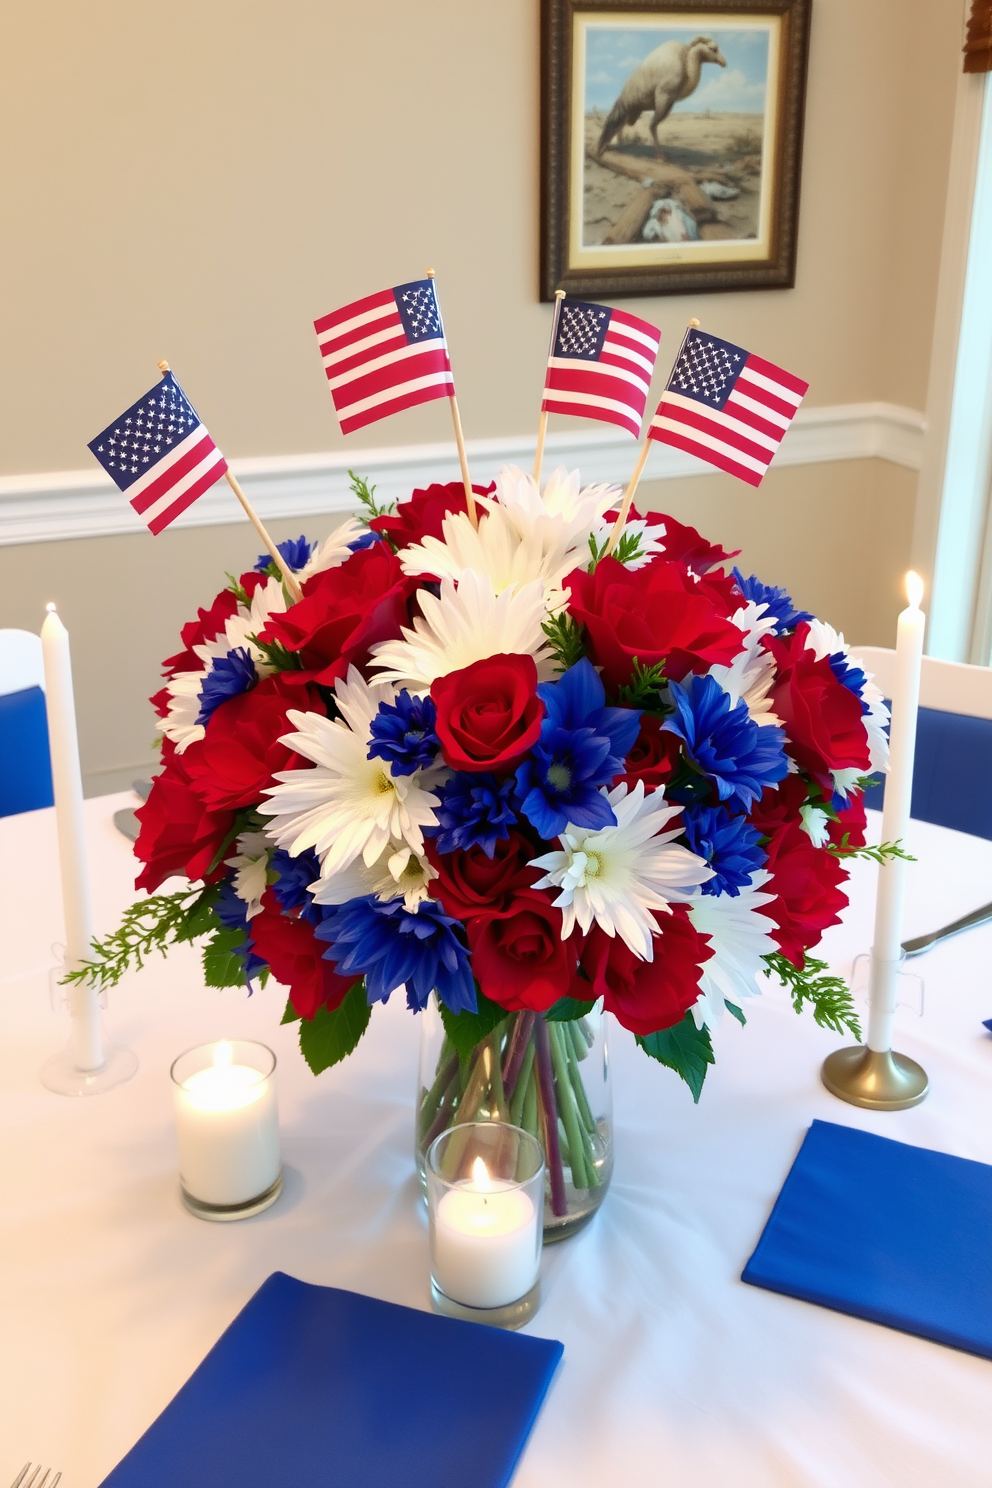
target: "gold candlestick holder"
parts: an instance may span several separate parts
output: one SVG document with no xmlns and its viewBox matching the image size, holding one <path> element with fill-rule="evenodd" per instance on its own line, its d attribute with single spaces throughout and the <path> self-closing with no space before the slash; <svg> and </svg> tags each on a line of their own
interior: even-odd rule
<svg viewBox="0 0 992 1488">
<path fill-rule="evenodd" d="M 852 1046 L 835 1051 L 824 1061 L 821 1071 L 822 1082 L 830 1093 L 849 1103 L 863 1108 L 882 1111 L 894 1111 L 910 1108 L 922 1102 L 929 1090 L 928 1076 L 922 1066 L 910 1058 L 890 1050 L 876 1051 L 864 1046 Z"/>
</svg>

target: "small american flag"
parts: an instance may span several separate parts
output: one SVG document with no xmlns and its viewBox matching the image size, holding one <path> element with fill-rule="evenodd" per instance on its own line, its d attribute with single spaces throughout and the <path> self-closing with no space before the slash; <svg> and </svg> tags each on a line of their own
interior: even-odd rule
<svg viewBox="0 0 992 1488">
<path fill-rule="evenodd" d="M 596 304 L 564 300 L 561 305 L 547 370 L 542 411 L 576 415 L 619 425 L 638 437 L 662 334 L 654 326 L 627 313 Z"/>
<path fill-rule="evenodd" d="M 167 372 L 161 381 L 88 445 L 98 462 L 128 497 L 134 510 L 142 517 L 154 535 L 162 531 L 228 471 L 226 462 L 171 372 Z"/>
<path fill-rule="evenodd" d="M 759 485 L 809 386 L 806 382 L 742 348 L 693 328 L 689 330 L 649 430 L 648 437 L 692 454 L 754 486 Z"/>
<path fill-rule="evenodd" d="M 454 395 L 455 390 L 434 282 L 429 278 L 387 289 L 343 307 L 314 322 L 332 397 L 343 434 L 420 403 Z"/>
</svg>

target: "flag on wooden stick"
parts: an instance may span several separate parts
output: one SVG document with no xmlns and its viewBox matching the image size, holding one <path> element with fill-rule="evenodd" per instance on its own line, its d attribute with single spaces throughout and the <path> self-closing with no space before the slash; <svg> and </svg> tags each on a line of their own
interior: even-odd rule
<svg viewBox="0 0 992 1488">
<path fill-rule="evenodd" d="M 167 375 L 87 446 L 155 535 L 162 531 L 228 471 L 227 463 L 171 372 Z"/>
<path fill-rule="evenodd" d="M 314 322 L 331 394 L 343 433 L 347 433 L 412 406 L 438 398 L 453 398 L 455 389 L 434 282 L 430 277 L 377 292 L 340 308 Z"/>
<path fill-rule="evenodd" d="M 648 432 L 648 438 L 686 451 L 754 486 L 759 485 L 809 386 L 805 381 L 742 348 L 693 327 L 689 329 Z"/>
<path fill-rule="evenodd" d="M 640 431 L 662 333 L 647 322 L 625 312 L 590 303 L 564 299 L 560 305 L 547 370 L 541 413 L 571 414 L 620 425 L 636 438 Z"/>
</svg>

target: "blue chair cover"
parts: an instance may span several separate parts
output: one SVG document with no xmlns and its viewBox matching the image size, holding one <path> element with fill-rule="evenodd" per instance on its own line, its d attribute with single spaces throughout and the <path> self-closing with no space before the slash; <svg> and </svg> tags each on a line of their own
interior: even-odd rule
<svg viewBox="0 0 992 1488">
<path fill-rule="evenodd" d="M 920 707 L 918 718 L 911 812 L 911 817 L 992 840 L 992 720 Z M 867 807 L 881 810 L 884 798 L 884 781 L 866 790 L 864 800 Z"/>
<path fill-rule="evenodd" d="M 0 695 L 0 817 L 51 806 L 53 799 L 45 695 L 40 687 L 34 686 L 12 693 Z"/>
</svg>

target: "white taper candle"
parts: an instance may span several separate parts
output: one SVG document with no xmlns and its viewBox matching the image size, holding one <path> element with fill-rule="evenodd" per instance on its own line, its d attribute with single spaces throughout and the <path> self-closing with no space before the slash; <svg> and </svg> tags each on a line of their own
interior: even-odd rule
<svg viewBox="0 0 992 1488">
<path fill-rule="evenodd" d="M 91 952 L 92 920 L 84 831 L 83 802 L 68 634 L 52 603 L 41 630 L 43 650 L 49 742 L 58 837 L 65 924 L 66 970 L 76 969 Z M 94 987 L 71 984 L 68 990 L 68 1002 L 72 1020 L 72 1059 L 79 1071 L 98 1071 L 104 1064 L 97 993 Z"/>
<path fill-rule="evenodd" d="M 908 607 L 899 615 L 890 732 L 889 770 L 886 777 L 881 840 L 890 843 L 905 839 L 910 815 L 921 670 L 926 617 L 920 606 L 923 595 L 923 581 L 915 572 L 906 575 Z M 895 857 L 879 867 L 874 936 L 870 963 L 868 1047 L 878 1053 L 892 1048 L 892 1030 L 898 995 L 906 861 Z"/>
</svg>

